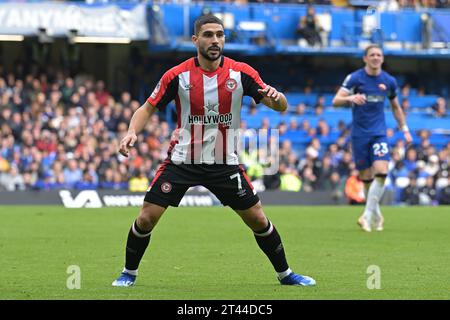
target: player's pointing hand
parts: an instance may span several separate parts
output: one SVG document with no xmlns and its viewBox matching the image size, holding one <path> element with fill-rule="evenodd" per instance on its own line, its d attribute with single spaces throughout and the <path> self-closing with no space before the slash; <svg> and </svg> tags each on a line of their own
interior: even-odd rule
<svg viewBox="0 0 450 320">
<path fill-rule="evenodd" d="M 123 156 L 128 157 L 130 147 L 133 147 L 135 142 L 136 142 L 137 138 L 136 134 L 132 133 L 127 133 L 127 134 L 122 140 L 120 144 L 120 148 L 119 151 Z"/>
<path fill-rule="evenodd" d="M 281 94 L 274 88 L 268 85 L 263 89 L 258 89 L 258 92 L 264 96 L 266 96 L 274 100 L 274 101 L 278 101 L 280 98 Z"/>
</svg>

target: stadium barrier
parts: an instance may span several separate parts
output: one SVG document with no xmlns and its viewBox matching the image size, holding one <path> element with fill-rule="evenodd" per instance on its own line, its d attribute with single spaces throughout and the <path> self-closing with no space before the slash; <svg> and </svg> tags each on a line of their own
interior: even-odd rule
<svg viewBox="0 0 450 320">
<path fill-rule="evenodd" d="M 81 191 L 69 190 L 62 190 L 49 191 L 41 192 L 37 191 L 9 192 L 0 192 L 0 205 L 62 205 L 68 208 L 88 208 L 142 206 L 144 197 L 144 193 L 138 193 L 116 190 L 85 190 Z M 308 193 L 272 191 L 258 192 L 258 194 L 264 205 L 328 205 L 345 204 L 345 198 L 334 199 L 331 192 L 314 192 Z M 179 206 L 221 206 L 220 202 L 214 195 L 209 192 L 188 191 Z"/>
</svg>

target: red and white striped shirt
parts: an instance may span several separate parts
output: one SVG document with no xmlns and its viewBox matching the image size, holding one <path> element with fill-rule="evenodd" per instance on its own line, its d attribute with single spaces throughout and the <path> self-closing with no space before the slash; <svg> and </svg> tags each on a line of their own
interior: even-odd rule
<svg viewBox="0 0 450 320">
<path fill-rule="evenodd" d="M 262 97 L 258 90 L 266 86 L 255 69 L 244 63 L 235 61 L 226 57 L 222 57 L 218 70 L 209 72 L 202 69 L 197 58 L 191 58 L 167 71 L 163 76 L 147 101 L 153 106 L 161 110 L 171 101 L 175 100 L 178 119 L 177 128 L 173 136 L 167 156 L 175 163 L 223 163 L 235 165 L 239 164 L 237 152 L 237 141 L 236 136 L 240 127 L 240 119 L 243 95 L 252 96 L 258 104 Z"/>
</svg>

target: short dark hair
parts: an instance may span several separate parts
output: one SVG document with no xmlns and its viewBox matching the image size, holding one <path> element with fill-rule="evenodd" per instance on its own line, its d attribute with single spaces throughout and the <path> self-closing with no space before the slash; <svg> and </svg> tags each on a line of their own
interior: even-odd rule
<svg viewBox="0 0 450 320">
<path fill-rule="evenodd" d="M 374 48 L 381 49 L 379 50 L 383 51 L 380 45 L 376 44 L 371 44 L 365 48 L 364 52 L 364 56 L 367 56 L 369 51 Z"/>
<path fill-rule="evenodd" d="M 223 23 L 222 20 L 212 14 L 206 14 L 208 15 L 203 15 L 198 18 L 195 22 L 194 27 L 194 34 L 197 35 L 198 35 L 201 28 L 204 24 L 212 23 L 219 24 L 223 27 Z"/>
</svg>

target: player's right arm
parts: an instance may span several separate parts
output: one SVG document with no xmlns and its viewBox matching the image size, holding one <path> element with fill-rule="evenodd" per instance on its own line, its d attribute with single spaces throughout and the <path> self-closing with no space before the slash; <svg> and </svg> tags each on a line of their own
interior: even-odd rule
<svg viewBox="0 0 450 320">
<path fill-rule="evenodd" d="M 151 105 L 147 100 L 141 107 L 136 110 L 131 119 L 128 131 L 125 137 L 121 140 L 120 147 L 119 151 L 123 156 L 128 157 L 130 148 L 133 147 L 137 139 L 137 135 L 144 127 L 147 122 L 151 116 L 157 109 Z"/>
<path fill-rule="evenodd" d="M 175 98 L 178 86 L 178 79 L 176 70 L 176 66 L 164 74 L 154 89 L 151 95 L 141 107 L 136 110 L 132 117 L 127 134 L 121 141 L 119 152 L 124 156 L 128 157 L 130 147 L 133 147 L 137 139 L 137 134 L 142 130 L 149 119 L 156 110 L 161 110 L 171 101 Z"/>
</svg>

